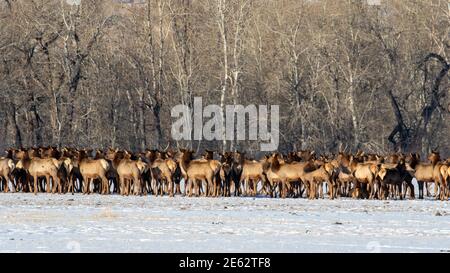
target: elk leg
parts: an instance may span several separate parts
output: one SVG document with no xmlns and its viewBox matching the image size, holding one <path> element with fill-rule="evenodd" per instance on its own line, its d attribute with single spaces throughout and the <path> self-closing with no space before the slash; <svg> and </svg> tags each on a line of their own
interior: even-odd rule
<svg viewBox="0 0 450 273">
<path fill-rule="evenodd" d="M 286 183 L 287 183 L 286 181 L 282 181 L 281 184 L 281 196 L 282 198 L 286 198 L 287 192 L 287 187 Z"/>
<path fill-rule="evenodd" d="M 424 191 L 424 182 L 420 181 L 418 181 L 419 193 L 419 199 L 423 199 Z"/>
<path fill-rule="evenodd" d="M 102 175 L 101 177 L 102 183 L 104 190 L 104 194 L 109 194 L 110 192 L 109 188 L 109 184 L 108 180 L 105 175 Z"/>
<path fill-rule="evenodd" d="M 327 183 L 329 190 L 329 199 L 332 199 L 330 200 L 334 199 L 334 191 L 333 186 L 331 182 L 331 181 L 328 180 Z"/>
<path fill-rule="evenodd" d="M 431 196 L 430 183 L 426 182 L 425 183 L 425 187 L 427 194 L 426 192 L 427 197 L 430 197 Z"/>
<path fill-rule="evenodd" d="M 45 189 L 46 193 L 50 193 L 51 191 L 51 185 L 50 176 L 48 175 L 45 176 L 46 182 L 46 187 Z"/>
<path fill-rule="evenodd" d="M 70 176 L 68 179 L 68 186 L 67 191 L 72 193 L 73 196 L 73 186 L 74 188 L 73 184 L 73 180 Z"/>
<path fill-rule="evenodd" d="M 38 189 L 38 179 L 37 175 L 35 175 L 33 176 L 34 184 L 34 193 L 36 196 Z"/>
<path fill-rule="evenodd" d="M 166 182 L 165 178 L 163 179 L 164 178 L 160 178 L 159 181 L 158 185 L 159 185 L 158 191 L 159 189 L 159 194 L 160 196 L 164 196 L 165 192 L 165 186 Z"/>
<path fill-rule="evenodd" d="M 39 193 L 40 192 L 44 191 L 43 190 L 42 184 L 40 183 L 42 183 L 41 179 L 40 181 L 38 177 L 38 183 L 37 184 Z"/>
<path fill-rule="evenodd" d="M 415 195 L 414 188 L 413 184 L 410 182 L 408 182 L 408 186 L 410 190 L 410 197 L 411 199 L 415 199 Z"/>
<path fill-rule="evenodd" d="M 81 182 L 80 180 L 80 185 L 81 183 L 80 187 L 83 194 L 87 194 L 87 187 L 89 186 L 85 185 L 88 183 L 87 177 L 83 176 L 83 181 Z"/>
<path fill-rule="evenodd" d="M 207 186 L 212 185 L 213 185 L 213 182 L 214 178 L 207 177 Z"/>
<path fill-rule="evenodd" d="M 6 178 L 2 176 L 2 179 L 4 182 L 3 181 L 4 185 L 4 192 L 7 193 L 8 193 L 9 189 L 9 183 L 7 178 L 6 180 Z"/>
<path fill-rule="evenodd" d="M 52 188 L 51 190 L 52 194 L 55 194 L 57 189 L 57 184 L 53 176 L 51 176 L 52 180 Z"/>
<path fill-rule="evenodd" d="M 187 194 L 188 197 L 191 197 L 192 195 L 192 189 L 189 187 L 191 187 L 191 183 L 192 183 L 191 179 L 187 178 L 185 180 L 185 195 Z"/>
<path fill-rule="evenodd" d="M 198 182 L 198 180 L 197 179 L 193 179 L 194 189 L 194 193 L 195 197 L 199 197 L 200 189 Z"/>
<path fill-rule="evenodd" d="M 323 181 L 319 182 L 318 183 L 318 198 L 322 199 L 324 198 L 323 187 Z"/>
<path fill-rule="evenodd" d="M 133 195 L 138 195 L 140 190 L 139 181 L 140 180 L 136 177 L 133 177 L 133 180 L 131 180 L 133 183 L 132 191 Z"/>
<path fill-rule="evenodd" d="M 172 197 L 174 197 L 174 185 L 173 181 L 171 177 L 170 177 L 166 180 L 168 180 L 169 187 L 168 188 L 169 192 L 169 196 Z"/>
<path fill-rule="evenodd" d="M 316 199 L 317 197 L 317 192 L 316 194 L 317 190 L 317 183 L 315 181 L 311 181 L 310 186 L 311 195 L 310 199 Z"/>
</svg>

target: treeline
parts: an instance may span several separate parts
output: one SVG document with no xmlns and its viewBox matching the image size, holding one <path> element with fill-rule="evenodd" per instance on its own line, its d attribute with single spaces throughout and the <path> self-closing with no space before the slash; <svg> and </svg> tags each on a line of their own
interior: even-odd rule
<svg viewBox="0 0 450 273">
<path fill-rule="evenodd" d="M 81 5 L 70 5 L 60 0 L 0 0 L 0 148 L 30 146 L 116 147 L 137 150 L 148 147 L 189 146 L 195 149 L 216 149 L 257 151 L 259 143 L 247 141 L 215 141 L 173 142 L 170 133 L 171 125 L 170 108 L 181 103 L 191 105 L 195 96 L 202 96 L 204 104 L 280 104 L 280 151 L 309 148 L 318 151 L 354 150 L 361 149 L 371 152 L 386 152 L 394 150 L 427 152 L 438 148 L 443 155 L 450 153 L 449 137 L 450 121 L 449 87 L 450 9 L 447 1 L 433 0 L 402 0 L 380 1 L 381 5 L 370 5 L 367 1 L 247 0 L 149 0 L 134 4 L 122 4 L 111 1 L 81 0 Z"/>
</svg>

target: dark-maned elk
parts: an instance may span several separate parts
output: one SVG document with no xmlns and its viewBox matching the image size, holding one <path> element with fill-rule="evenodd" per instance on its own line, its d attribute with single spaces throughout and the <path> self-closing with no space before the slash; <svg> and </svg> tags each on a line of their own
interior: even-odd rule
<svg viewBox="0 0 450 273">
<path fill-rule="evenodd" d="M 21 189 L 27 192 L 32 192 L 33 188 L 31 183 L 32 179 L 28 171 L 28 167 L 31 161 L 28 156 L 27 151 L 20 149 L 11 149 L 12 157 L 15 162 L 15 168 L 12 173 L 13 176 L 17 184 L 18 189 L 23 188 Z"/>
<path fill-rule="evenodd" d="M 315 151 L 305 150 L 301 150 L 297 152 L 297 156 L 299 159 L 299 161 L 304 161 L 302 162 L 310 161 L 315 159 Z"/>
<path fill-rule="evenodd" d="M 388 197 L 396 199 L 398 195 L 399 199 L 405 199 L 407 191 L 402 192 L 402 186 L 405 182 L 409 190 L 411 199 L 415 199 L 414 191 L 414 187 L 412 183 L 413 175 L 409 172 L 408 172 L 405 164 L 402 160 L 393 168 L 386 168 L 382 166 L 377 174 L 381 184 L 380 193 L 380 198 L 385 199 Z M 394 189 L 389 193 L 389 188 Z"/>
<path fill-rule="evenodd" d="M 70 188 L 69 181 L 69 175 L 71 171 L 73 166 L 72 164 L 72 160 L 69 158 L 61 158 L 57 161 L 59 162 L 59 167 L 57 173 L 57 175 L 59 179 L 59 183 L 53 183 L 53 192 L 54 194 L 57 190 L 59 194 L 67 192 L 65 191 L 67 190 L 72 190 L 72 195 L 74 190 Z"/>
<path fill-rule="evenodd" d="M 220 156 L 221 167 L 220 172 L 220 178 L 223 184 L 223 196 L 227 196 L 227 197 L 231 195 L 231 186 L 232 176 L 233 158 L 233 154 L 230 152 L 226 152 L 223 154 L 219 154 Z"/>
</svg>

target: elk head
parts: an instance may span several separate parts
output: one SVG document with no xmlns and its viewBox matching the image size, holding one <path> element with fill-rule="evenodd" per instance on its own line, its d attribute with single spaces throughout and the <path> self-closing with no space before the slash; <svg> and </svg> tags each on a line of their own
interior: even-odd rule
<svg viewBox="0 0 450 273">
<path fill-rule="evenodd" d="M 440 156 L 439 152 L 437 152 L 433 150 L 429 156 L 428 155 L 428 159 L 432 165 L 435 165 L 439 160 L 440 162 Z"/>
<path fill-rule="evenodd" d="M 214 157 L 214 152 L 210 150 L 206 149 L 205 150 L 205 151 L 202 157 L 207 160 L 212 160 Z"/>
</svg>

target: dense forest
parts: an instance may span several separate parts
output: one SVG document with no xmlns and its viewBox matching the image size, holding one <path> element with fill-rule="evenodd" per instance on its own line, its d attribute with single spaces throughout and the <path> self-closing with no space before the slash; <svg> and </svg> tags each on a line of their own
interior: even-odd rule
<svg viewBox="0 0 450 273">
<path fill-rule="evenodd" d="M 204 103 L 222 105 L 231 104 L 280 105 L 280 151 L 296 149 L 314 149 L 320 152 L 342 149 L 384 153 L 391 151 L 416 151 L 424 153 L 437 148 L 444 156 L 450 154 L 450 101 L 449 97 L 450 41 L 450 3 L 445 0 L 385 0 L 375 1 L 353 0 L 195 0 L 150 0 L 124 4 L 109 0 L 81 0 L 79 5 L 63 0 L 0 0 L 0 148 L 24 146 L 118 147 L 134 150 L 182 146 L 197 149 L 236 150 L 258 151 L 259 145 L 254 141 L 211 141 L 175 142 L 171 137 L 171 107 L 180 104 L 191 105 L 194 97 L 201 96 Z"/>
</svg>

